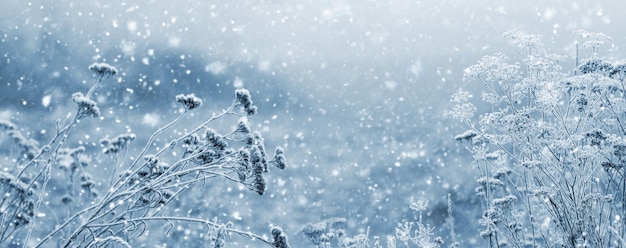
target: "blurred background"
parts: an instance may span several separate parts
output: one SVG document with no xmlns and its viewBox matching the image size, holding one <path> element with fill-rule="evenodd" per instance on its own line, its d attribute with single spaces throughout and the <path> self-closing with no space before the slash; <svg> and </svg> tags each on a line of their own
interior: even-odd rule
<svg viewBox="0 0 626 248">
<path fill-rule="evenodd" d="M 86 92 L 94 81 L 87 65 L 96 62 L 106 62 L 117 67 L 121 74 L 97 89 L 95 98 L 103 111 L 103 118 L 86 122 L 72 142 L 98 148 L 98 139 L 132 131 L 139 137 L 129 154 L 136 154 L 149 134 L 174 118 L 178 107 L 173 96 L 182 93 L 194 93 L 206 103 L 187 123 L 198 123 L 231 103 L 236 87 L 249 88 L 260 113 L 249 119 L 255 128 L 261 130 L 271 151 L 276 145 L 285 147 L 289 168 L 269 174 L 269 188 L 264 197 L 229 182 L 215 181 L 200 190 L 190 191 L 178 207 L 201 212 L 201 216 L 234 222 L 235 227 L 265 234 L 271 224 L 283 226 L 294 248 L 310 245 L 298 231 L 304 224 L 332 217 L 347 217 L 350 236 L 368 231 L 371 236 L 393 235 L 398 222 L 415 220 L 417 214 L 408 208 L 411 201 L 428 200 L 430 204 L 425 218 L 445 240 L 449 231 L 446 225 L 448 193 L 453 201 L 459 241 L 468 245 L 481 244 L 477 219 L 481 215 L 480 203 L 474 193 L 476 175 L 471 156 L 453 137 L 465 130 L 462 123 L 447 117 L 450 95 L 461 88 L 478 90 L 481 86 L 462 83 L 462 71 L 485 55 L 501 52 L 516 60 L 515 46 L 501 36 L 506 31 L 515 30 L 542 35 L 547 49 L 570 57 L 574 66 L 576 36 L 572 32 L 579 29 L 605 33 L 613 38 L 614 45 L 599 53 L 615 60 L 624 58 L 621 44 L 626 40 L 625 34 L 619 31 L 626 20 L 617 1 L 454 1 L 358 0 L 287 1 L 281 0 L 201 1 L 17 1 L 9 0 L 0 9 L 0 117 L 18 124 L 24 132 L 41 143 L 48 142 L 58 120 L 63 120 L 72 109 L 71 94 L 78 91 Z M 181 125 L 166 133 L 160 141 L 164 143 L 177 132 L 194 127 Z M 6 171 L 12 164 L 4 158 L 0 164 Z M 247 242 L 237 237 L 234 242 Z"/>
</svg>

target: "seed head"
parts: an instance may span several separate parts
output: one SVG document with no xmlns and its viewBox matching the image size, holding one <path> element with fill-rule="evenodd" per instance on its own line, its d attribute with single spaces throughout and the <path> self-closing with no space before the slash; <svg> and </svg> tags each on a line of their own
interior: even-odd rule
<svg viewBox="0 0 626 248">
<path fill-rule="evenodd" d="M 188 111 L 199 107 L 203 104 L 201 99 L 197 97 L 192 93 L 187 95 L 180 94 L 176 96 L 176 101 L 180 103 L 184 106 L 185 110 Z"/>
<path fill-rule="evenodd" d="M 281 228 L 277 226 L 272 226 L 271 228 L 271 232 L 273 240 L 272 243 L 273 247 L 278 248 L 290 248 L 290 246 L 288 243 L 287 236 L 286 236 Z"/>
<path fill-rule="evenodd" d="M 243 117 L 239 119 L 238 124 L 236 130 L 236 132 L 239 132 L 245 134 L 249 134 L 250 132 L 250 128 L 249 123 L 247 118 Z"/>
<path fill-rule="evenodd" d="M 78 107 L 78 111 L 77 118 L 79 120 L 84 118 L 93 117 L 99 117 L 100 115 L 100 111 L 95 102 L 92 100 L 84 96 L 81 92 L 77 92 L 72 95 L 72 100 L 76 103 Z"/>
<path fill-rule="evenodd" d="M 224 150 L 228 145 L 229 144 L 225 141 L 223 136 L 214 130 L 210 128 L 208 128 L 205 135 L 206 138 L 208 143 L 219 150 Z"/>
<path fill-rule="evenodd" d="M 286 163 L 284 155 L 284 151 L 282 147 L 277 147 L 275 153 L 273 161 L 272 161 L 275 166 L 280 169 L 285 169 L 286 167 Z"/>
<path fill-rule="evenodd" d="M 116 68 L 106 63 L 94 63 L 89 66 L 89 69 L 98 75 L 99 77 L 104 78 L 108 78 L 117 74 L 118 72 Z"/>
<path fill-rule="evenodd" d="M 257 107 L 253 105 L 249 91 L 246 89 L 244 89 L 240 88 L 242 89 L 238 89 L 235 91 L 236 99 L 236 105 L 242 108 L 247 115 L 253 115 L 257 113 Z"/>
</svg>

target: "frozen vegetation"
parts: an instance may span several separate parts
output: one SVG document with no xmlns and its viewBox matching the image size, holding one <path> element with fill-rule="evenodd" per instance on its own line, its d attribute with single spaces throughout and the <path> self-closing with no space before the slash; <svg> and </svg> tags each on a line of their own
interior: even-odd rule
<svg viewBox="0 0 626 248">
<path fill-rule="evenodd" d="M 619 29 L 626 18 L 618 9 L 619 1 L 526 2 L 468 1 L 283 1 L 279 0 L 130 2 L 121 0 L 103 1 L 33 1 L 9 1 L 0 12 L 0 247 L 330 247 L 357 248 L 436 247 L 626 247 L 626 122 L 626 66 Z"/>
<path fill-rule="evenodd" d="M 280 227 L 272 227 L 272 240 L 266 240 L 261 236 L 234 228 L 232 223 L 222 223 L 216 218 L 212 220 L 197 218 L 188 215 L 180 216 L 168 209 L 185 191 L 201 188 L 209 181 L 221 179 L 238 183 L 260 195 L 265 193 L 267 184 L 264 174 L 269 172 L 270 166 L 285 170 L 286 162 L 283 149 L 278 147 L 273 155 L 268 153 L 260 132 L 252 131 L 247 117 L 256 114 L 257 109 L 248 90 L 241 88 L 236 90 L 233 103 L 222 111 L 206 117 L 206 121 L 195 127 L 191 127 L 161 147 L 153 147 L 154 141 L 166 130 L 183 121 L 186 115 L 202 106 L 203 101 L 193 94 L 178 94 L 175 99 L 181 106 L 178 117 L 158 129 L 148 137 L 145 145 L 132 160 L 127 161 L 128 144 L 136 139 L 135 133 L 121 134 L 111 139 L 101 139 L 102 153 L 109 156 L 97 161 L 90 161 L 97 155 L 86 153 L 85 146 L 67 147 L 65 143 L 74 130 L 90 118 L 101 117 L 101 111 L 91 96 L 103 82 L 118 73 L 117 68 L 105 63 L 95 63 L 88 67 L 95 75 L 96 79 L 86 95 L 79 92 L 72 94 L 71 98 L 76 105 L 74 113 L 65 121 L 58 123 L 52 139 L 47 144 L 39 146 L 37 141 L 25 137 L 17 126 L 9 121 L 2 120 L 3 144 L 14 157 L 16 166 L 2 173 L 0 179 L 3 192 L 0 240 L 4 244 L 44 247 L 51 243 L 67 247 L 131 246 L 131 239 L 149 233 L 153 222 L 164 222 L 172 228 L 179 222 L 195 223 L 205 226 L 206 232 L 198 235 L 205 236 L 209 247 L 223 247 L 227 237 L 234 233 L 264 242 L 273 247 L 289 247 Z M 212 128 L 213 123 L 231 116 L 237 117 L 237 123 L 233 129 L 222 134 Z M 101 172 L 94 176 L 85 168 L 90 167 L 108 167 L 108 176 Z M 46 217 L 46 212 L 57 218 L 57 223 L 37 221 Z M 60 184 L 62 197 L 48 193 Z M 42 210 L 42 203 L 54 207 L 49 210 Z"/>
</svg>

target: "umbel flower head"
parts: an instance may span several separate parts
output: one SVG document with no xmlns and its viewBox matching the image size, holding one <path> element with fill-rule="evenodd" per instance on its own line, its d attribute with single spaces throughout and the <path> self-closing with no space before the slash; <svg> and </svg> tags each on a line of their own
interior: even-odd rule
<svg viewBox="0 0 626 248">
<path fill-rule="evenodd" d="M 284 151 L 282 147 L 277 147 L 275 153 L 275 155 L 273 161 L 272 161 L 277 168 L 281 169 L 285 169 L 286 167 L 286 160 L 284 155 Z"/>
<path fill-rule="evenodd" d="M 108 78 L 117 74 L 118 72 L 116 68 L 106 63 L 94 63 L 89 66 L 89 69 L 98 75 L 99 77 L 104 78 Z"/>
<path fill-rule="evenodd" d="M 253 105 L 253 102 L 250 95 L 249 91 L 246 89 L 240 88 L 235 91 L 236 97 L 237 103 L 236 101 L 237 106 L 239 106 L 243 108 L 247 115 L 253 115 L 257 113 L 257 107 Z"/>
<path fill-rule="evenodd" d="M 136 138 L 135 134 L 131 133 L 127 133 L 129 134 L 123 134 L 111 139 L 103 138 L 105 139 L 100 140 L 101 145 L 104 147 L 103 152 L 105 154 L 116 154 L 120 151 L 126 148 L 128 144 Z"/>
<path fill-rule="evenodd" d="M 184 106 L 185 110 L 188 111 L 199 107 L 203 104 L 201 99 L 197 97 L 192 93 L 187 95 L 180 94 L 176 96 L 176 101 L 180 103 Z"/>
<path fill-rule="evenodd" d="M 277 226 L 272 226 L 271 229 L 272 239 L 272 243 L 273 247 L 278 248 L 290 248 L 287 237 L 281 228 Z"/>
<path fill-rule="evenodd" d="M 78 108 L 77 120 L 78 120 L 89 117 L 99 117 L 100 115 L 100 111 L 95 102 L 92 100 L 84 96 L 81 92 L 77 92 L 72 95 L 72 100 L 77 104 Z"/>
</svg>

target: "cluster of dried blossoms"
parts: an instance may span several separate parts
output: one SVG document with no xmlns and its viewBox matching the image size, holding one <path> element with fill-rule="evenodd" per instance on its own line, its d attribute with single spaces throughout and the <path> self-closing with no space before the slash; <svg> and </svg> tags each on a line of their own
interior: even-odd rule
<svg viewBox="0 0 626 248">
<path fill-rule="evenodd" d="M 518 47 L 519 62 L 510 63 L 508 57 L 500 53 L 485 57 L 464 71 L 464 80 L 476 82 L 483 86 L 483 101 L 491 106 L 480 114 L 477 121 L 473 114 L 477 108 L 472 108 L 472 115 L 459 115 L 457 104 L 451 113 L 469 125 L 470 129 L 454 138 L 467 143 L 474 156 L 473 164 L 480 174 L 476 193 L 482 199 L 484 213 L 479 223 L 486 228 L 480 234 L 493 247 L 511 246 L 520 247 L 530 246 L 597 247 L 620 247 L 624 245 L 622 238 L 626 235 L 626 226 L 622 220 L 626 215 L 625 160 L 626 135 L 624 122 L 626 110 L 626 66 L 623 62 L 611 63 L 599 57 L 597 53 L 600 46 L 612 40 L 604 34 L 578 31 L 576 67 L 569 71 L 562 68 L 563 64 L 575 64 L 564 56 L 547 53 L 540 36 L 514 31 L 505 33 Z M 456 93 L 451 100 L 458 103 L 467 103 L 468 94 Z"/>
<path fill-rule="evenodd" d="M 225 137 L 208 127 L 202 136 L 195 134 L 186 137 L 182 142 L 184 150 L 182 159 L 199 166 L 204 166 L 208 169 L 215 170 L 219 170 L 226 176 L 231 173 L 235 173 L 239 182 L 243 184 L 260 195 L 263 195 L 266 189 L 266 181 L 263 175 L 269 172 L 269 165 L 273 165 L 283 170 L 286 167 L 283 149 L 278 147 L 273 157 L 269 157 L 265 149 L 263 138 L 259 132 L 248 133 L 248 128 L 238 128 L 228 136 Z M 234 139 L 230 137 L 244 136 L 244 139 Z M 226 142 L 227 138 L 232 144 Z"/>
<path fill-rule="evenodd" d="M 34 209 L 35 205 L 34 191 L 32 186 L 21 181 L 8 173 L 0 172 L 0 192 L 2 192 L 2 199 L 0 202 L 0 214 L 1 218 L 0 225 L 0 241 L 12 235 L 16 231 L 30 223 L 31 223 L 35 213 Z"/>
<path fill-rule="evenodd" d="M 33 223 L 39 212 L 50 211 L 40 208 L 43 202 L 51 200 L 56 204 L 66 207 L 67 213 L 51 213 L 61 223 L 44 237 L 35 237 L 40 246 L 60 237 L 67 246 L 86 247 L 96 245 L 129 244 L 131 237 L 146 234 L 147 222 L 158 221 L 181 221 L 201 223 L 213 230 L 212 247 L 223 247 L 226 239 L 233 233 L 259 240 L 273 247 L 288 248 L 286 235 L 277 226 L 271 229 L 272 239 L 268 240 L 251 233 L 233 229 L 231 224 L 219 224 L 216 219 L 212 221 L 198 218 L 169 216 L 164 209 L 183 192 L 206 184 L 207 179 L 222 178 L 241 184 L 260 195 L 264 194 L 267 189 L 266 175 L 272 165 L 283 170 L 286 166 L 283 148 L 278 147 L 272 157 L 267 153 L 261 133 L 252 131 L 247 117 L 257 112 L 248 90 L 236 89 L 234 103 L 225 111 L 212 117 L 192 131 L 177 138 L 153 154 L 147 152 L 153 148 L 155 138 L 166 129 L 178 123 L 189 112 L 202 106 L 202 100 L 193 94 L 178 94 L 175 99 L 184 109 L 177 119 L 154 132 L 136 157 L 140 158 L 126 161 L 129 143 L 137 138 L 134 134 L 123 134 L 113 138 L 105 138 L 100 141 L 102 151 L 114 162 L 92 159 L 85 147 L 65 148 L 64 143 L 81 120 L 101 116 L 100 109 L 91 97 L 102 80 L 118 74 L 118 69 L 105 63 L 95 63 L 88 67 L 96 75 L 97 81 L 86 94 L 78 92 L 71 96 L 77 108 L 71 121 L 62 127 L 57 124 L 56 136 L 42 148 L 33 140 L 24 137 L 11 122 L 0 120 L 0 142 L 10 140 L 20 151 L 18 162 L 24 163 L 16 168 L 17 177 L 0 171 L 0 192 L 5 196 L 0 203 L 0 244 L 6 242 L 18 243 L 30 240 L 31 235 L 39 235 L 43 232 Z M 223 134 L 209 127 L 213 121 L 235 115 L 237 123 L 232 131 Z M 57 200 L 48 199 L 49 183 L 51 179 L 58 183 L 56 176 L 61 176 L 66 185 L 55 189 L 66 193 Z M 87 171 L 96 168 L 106 168 L 110 176 L 110 182 L 102 181 L 102 175 L 94 177 Z M 182 149 L 181 157 L 175 158 L 163 151 Z M 27 234 L 17 235 L 25 226 L 29 226 Z M 98 194 L 98 188 L 107 187 L 103 194 Z M 61 173 L 52 171 L 59 168 Z"/>
</svg>

